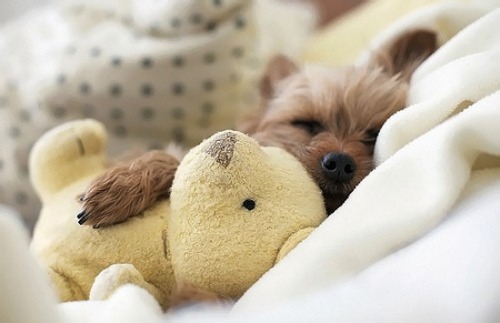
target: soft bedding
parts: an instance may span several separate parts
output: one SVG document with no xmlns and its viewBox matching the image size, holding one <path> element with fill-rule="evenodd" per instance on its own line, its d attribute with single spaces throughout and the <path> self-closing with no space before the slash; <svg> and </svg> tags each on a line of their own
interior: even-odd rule
<svg viewBox="0 0 500 323">
<path fill-rule="evenodd" d="M 29 323 L 27 299 L 44 306 L 32 307 L 40 319 L 54 320 L 53 315 L 58 315 L 60 322 L 133 322 L 137 320 L 152 322 L 281 322 L 487 322 L 500 320 L 500 313 L 496 306 L 500 295 L 500 285 L 497 274 L 500 269 L 500 198 L 500 40 L 500 1 L 450 2 L 429 7 L 406 16 L 378 35 L 373 44 L 380 44 L 406 29 L 424 23 L 440 35 L 442 47 L 418 69 L 412 81 L 408 108 L 393 116 L 381 131 L 376 148 L 377 168 L 357 187 L 348 200 L 302 243 L 266 274 L 233 306 L 225 308 L 188 308 L 173 314 L 162 314 L 151 296 L 135 286 L 124 286 L 107 301 L 55 304 L 42 280 L 20 279 L 18 288 L 0 289 L 2 299 L 7 297 L 14 305 L 4 310 L 11 316 Z M 0 269 L 4 280 L 15 278 L 12 266 L 29 267 L 27 275 L 39 273 L 27 256 L 17 262 L 1 262 Z M 27 253 L 25 244 L 9 235 L 0 235 L 4 252 L 12 250 L 22 255 Z M 36 285 L 38 297 L 29 298 Z"/>
</svg>

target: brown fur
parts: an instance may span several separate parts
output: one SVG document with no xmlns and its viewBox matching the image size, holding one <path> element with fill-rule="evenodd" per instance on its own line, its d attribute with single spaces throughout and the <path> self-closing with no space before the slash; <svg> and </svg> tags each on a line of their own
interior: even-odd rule
<svg viewBox="0 0 500 323">
<path fill-rule="evenodd" d="M 240 129 L 248 133 L 264 145 L 282 147 L 299 159 L 322 190 L 328 212 L 330 213 L 340 206 L 359 183 L 373 168 L 373 156 L 374 146 L 378 132 L 388 118 L 405 107 L 409 81 L 413 72 L 421 62 L 437 49 L 436 33 L 423 30 L 417 30 L 406 33 L 392 43 L 384 50 L 372 54 L 367 64 L 356 67 L 352 66 L 339 69 L 323 67 L 306 67 L 301 69 L 284 56 L 278 56 L 271 60 L 261 83 L 261 106 L 255 115 L 248 117 Z M 322 169 L 321 160 L 329 153 L 341 153 L 351 157 L 355 166 L 354 176 L 348 181 L 340 183 L 331 180 Z"/>
<path fill-rule="evenodd" d="M 416 67 L 438 48 L 435 32 L 423 30 L 416 30 L 405 33 L 381 51 L 373 54 L 364 66 L 353 66 L 337 69 L 326 67 L 310 67 L 300 68 L 284 56 L 277 56 L 271 60 L 263 76 L 260 87 L 261 99 L 260 108 L 253 116 L 249 116 L 239 130 L 248 133 L 263 145 L 282 147 L 299 159 L 322 190 L 328 212 L 332 212 L 342 204 L 356 186 L 373 168 L 373 151 L 378 132 L 387 119 L 405 106 L 409 80 Z M 161 197 L 167 196 L 177 164 L 167 158 L 166 164 L 162 159 L 157 163 L 135 167 L 123 165 L 113 168 L 92 183 L 82 199 L 86 224 L 97 225 L 106 225 L 122 221 L 144 210 Z M 349 181 L 337 183 L 326 177 L 321 167 L 321 160 L 327 153 L 339 152 L 350 156 L 355 165 L 353 176 Z"/>
<path fill-rule="evenodd" d="M 171 301 L 171 308 L 179 308 L 184 306 L 189 305 L 200 303 L 210 303 L 216 305 L 221 305 L 230 304 L 232 300 L 228 297 L 219 295 L 214 293 L 210 291 L 203 290 L 195 287 L 190 284 L 186 283 L 179 283 L 177 287 L 172 296 Z"/>
<path fill-rule="evenodd" d="M 82 212 L 78 215 L 79 223 L 100 227 L 124 221 L 132 215 L 137 215 L 160 199 L 169 197 L 174 174 L 179 163 L 177 159 L 162 151 L 151 151 L 127 163 L 119 163 L 93 181 L 86 192 L 80 196 L 80 200 L 83 204 Z"/>
</svg>

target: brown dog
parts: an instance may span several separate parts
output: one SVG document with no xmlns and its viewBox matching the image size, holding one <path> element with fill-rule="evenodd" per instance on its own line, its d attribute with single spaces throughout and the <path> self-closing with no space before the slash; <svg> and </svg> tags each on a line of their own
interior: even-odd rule
<svg viewBox="0 0 500 323">
<path fill-rule="evenodd" d="M 261 82 L 261 103 L 257 113 L 248 118 L 239 130 L 248 133 L 263 145 L 282 147 L 299 159 L 322 190 L 328 214 L 332 212 L 342 204 L 357 185 L 373 168 L 373 151 L 379 130 L 388 118 L 405 107 L 409 80 L 416 67 L 437 49 L 436 33 L 425 30 L 415 30 L 403 34 L 383 50 L 372 55 L 364 66 L 337 68 L 312 66 L 301 68 L 284 56 L 277 56 L 270 61 Z M 81 198 L 83 204 L 82 211 L 78 216 L 79 223 L 100 226 L 120 222 L 148 207 L 158 199 L 167 196 L 178 161 L 162 152 L 153 152 L 140 157 L 131 164 L 125 164 L 113 168 L 95 180 Z"/>
</svg>

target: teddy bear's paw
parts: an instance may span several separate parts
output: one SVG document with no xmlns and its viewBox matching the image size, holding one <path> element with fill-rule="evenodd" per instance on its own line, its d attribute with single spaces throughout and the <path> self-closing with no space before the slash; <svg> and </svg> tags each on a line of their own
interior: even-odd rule
<svg viewBox="0 0 500 323">
<path fill-rule="evenodd" d="M 78 223 L 91 225 L 95 228 L 106 226 L 122 222 L 148 208 L 161 198 L 169 197 L 173 178 L 179 162 L 176 158 L 162 151 L 151 151 L 128 163 L 117 165 L 109 169 L 103 174 L 94 180 L 80 197 L 82 208 L 77 217 Z"/>
<path fill-rule="evenodd" d="M 142 275 L 132 264 L 114 264 L 103 270 L 95 279 L 90 291 L 89 296 L 89 300 L 106 300 L 120 287 L 127 284 L 133 284 L 142 287 L 146 284 Z"/>
<path fill-rule="evenodd" d="M 121 286 L 129 283 L 132 275 L 141 275 L 134 266 L 130 264 L 114 264 L 100 272 L 98 276 L 95 278 L 89 294 L 89 300 L 104 300 L 108 298 Z"/>
</svg>

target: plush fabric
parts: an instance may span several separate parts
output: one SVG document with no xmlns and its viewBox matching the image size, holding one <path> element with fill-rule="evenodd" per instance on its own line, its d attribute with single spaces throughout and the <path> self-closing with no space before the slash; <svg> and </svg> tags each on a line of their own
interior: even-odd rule
<svg viewBox="0 0 500 323">
<path fill-rule="evenodd" d="M 31 177 L 33 184 L 43 203 L 42 211 L 34 231 L 31 247 L 42 267 L 49 275 L 60 301 L 93 300 L 107 299 L 122 285 L 132 283 L 144 288 L 156 298 L 163 308 L 169 308 L 171 295 L 175 290 L 177 282 L 236 299 L 324 220 L 326 213 L 320 190 L 300 163 L 293 157 L 280 148 L 262 147 L 254 140 L 239 132 L 227 131 L 216 134 L 189 151 L 177 169 L 169 200 L 163 200 L 141 214 L 114 226 L 96 229 L 78 224 L 76 219 L 80 206 L 77 197 L 96 176 L 105 169 L 106 159 L 105 147 L 107 136 L 102 124 L 92 120 L 79 120 L 66 123 L 51 130 L 36 143 L 30 156 Z"/>
</svg>

